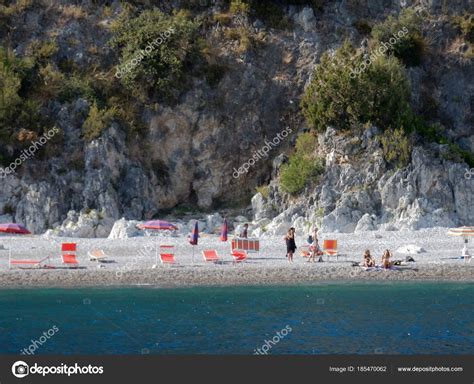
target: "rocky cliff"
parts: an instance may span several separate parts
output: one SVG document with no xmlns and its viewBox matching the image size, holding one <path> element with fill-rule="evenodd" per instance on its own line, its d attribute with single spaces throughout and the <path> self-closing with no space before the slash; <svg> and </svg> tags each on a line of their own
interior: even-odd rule
<svg viewBox="0 0 474 384">
<path fill-rule="evenodd" d="M 254 195 L 252 204 L 257 234 L 281 234 L 291 223 L 305 230 L 315 221 L 327 231 L 344 231 L 465 225 L 474 223 L 472 204 L 474 180 L 465 178 L 467 163 L 443 155 L 450 150 L 446 144 L 416 143 L 406 166 L 396 169 L 384 158 L 377 126 L 368 126 L 354 134 L 342 134 L 331 127 L 319 135 L 316 151 L 325 159 L 325 168 L 316 185 L 312 185 L 296 196 L 282 192 L 279 183 L 279 168 L 291 151 L 297 134 L 309 129 L 299 107 L 301 97 L 322 54 L 338 47 L 348 38 L 357 46 L 365 44 L 367 39 L 360 25 L 376 23 L 412 4 L 395 1 L 369 1 L 273 2 L 288 23 L 283 27 L 272 25 L 272 20 L 250 15 L 231 13 L 227 1 L 131 1 L 135 14 L 158 6 L 166 15 L 185 8 L 190 18 L 199 21 L 199 38 L 207 43 L 208 63 L 217 73 L 210 77 L 189 69 L 187 84 L 172 103 L 150 95 L 141 98 L 120 89 L 115 73 L 120 54 L 107 43 L 114 36 L 110 25 L 123 14 L 123 3 L 116 1 L 45 1 L 23 1 L 24 5 L 4 15 L 0 38 L 3 47 L 12 49 L 17 57 L 27 57 L 38 42 L 54 41 L 56 48 L 40 66 L 44 70 L 48 64 L 67 79 L 75 73 L 87 73 L 93 86 L 105 81 L 115 84 L 107 90 L 109 106 L 115 92 L 125 94 L 113 107 L 125 111 L 132 103 L 137 113 L 128 126 L 117 119 L 109 119 L 100 134 L 89 140 L 84 135 L 84 125 L 95 103 L 81 91 L 65 97 L 44 94 L 49 78 L 42 76 L 40 115 L 61 130 L 61 140 L 38 150 L 36 155 L 22 162 L 12 173 L 0 180 L 0 217 L 2 221 L 16 220 L 38 234 L 56 227 L 82 213 L 97 212 L 94 235 L 104 237 L 118 218 L 141 220 L 184 210 L 217 210 L 223 207 L 247 207 L 258 185 L 269 184 L 268 193 Z M 422 6 L 427 11 L 422 30 L 429 44 L 422 65 L 408 69 L 414 108 L 446 126 L 449 139 L 467 151 L 474 151 L 473 109 L 474 101 L 472 46 L 463 40 L 450 20 L 454 16 L 472 12 L 472 2 L 460 0 L 452 5 L 436 0 Z M 15 161 L 24 146 L 3 138 L 0 147 L 3 168 Z M 16 128 L 10 136 L 17 138 L 21 129 L 31 131 L 27 124 Z M 290 135 L 273 142 L 283 130 L 292 131 Z M 28 91 L 24 83 L 19 93 Z M 243 30 L 247 35 L 233 36 Z"/>
</svg>

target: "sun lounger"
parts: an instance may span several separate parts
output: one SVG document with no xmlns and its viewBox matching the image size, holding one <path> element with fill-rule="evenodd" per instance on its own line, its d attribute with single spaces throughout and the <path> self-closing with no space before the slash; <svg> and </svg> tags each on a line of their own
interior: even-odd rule
<svg viewBox="0 0 474 384">
<path fill-rule="evenodd" d="M 244 250 L 232 250 L 232 252 L 231 254 L 235 262 L 237 263 L 245 261 L 248 257 L 248 255 L 246 251 Z"/>
<path fill-rule="evenodd" d="M 77 247 L 76 243 L 63 243 L 62 246 L 62 263 L 71 267 L 77 268 L 79 264 L 76 257 L 76 253 Z"/>
<path fill-rule="evenodd" d="M 339 257 L 340 256 L 344 256 L 347 260 L 347 255 L 339 253 L 337 247 L 337 240 L 324 240 L 323 243 L 323 254 L 327 255 L 328 257 L 328 261 L 330 256 L 335 256 L 337 261 Z"/>
<path fill-rule="evenodd" d="M 44 261 L 49 260 L 49 256 L 39 260 L 24 259 L 22 260 L 10 260 L 9 265 L 11 269 L 12 266 L 16 266 L 20 268 L 50 268 L 52 267 L 43 264 Z"/>
<path fill-rule="evenodd" d="M 338 255 L 337 246 L 337 240 L 323 240 L 323 254 L 328 256 L 328 260 L 330 256 L 335 256 L 337 260 Z"/>
<path fill-rule="evenodd" d="M 161 245 L 160 248 L 160 260 L 162 264 L 173 264 L 175 263 L 174 252 L 174 246 L 172 245 Z"/>
<path fill-rule="evenodd" d="M 96 249 L 98 250 L 92 250 L 88 252 L 88 254 L 90 261 L 96 261 L 100 262 L 107 261 L 108 259 L 108 255 L 106 255 L 104 251 L 100 249 Z"/>
<path fill-rule="evenodd" d="M 309 257 L 310 255 L 310 250 L 309 245 L 304 245 L 300 247 L 300 255 L 303 257 Z"/>
<path fill-rule="evenodd" d="M 218 262 L 219 260 L 219 258 L 216 250 L 203 250 L 202 253 L 203 257 L 206 262 Z"/>
</svg>

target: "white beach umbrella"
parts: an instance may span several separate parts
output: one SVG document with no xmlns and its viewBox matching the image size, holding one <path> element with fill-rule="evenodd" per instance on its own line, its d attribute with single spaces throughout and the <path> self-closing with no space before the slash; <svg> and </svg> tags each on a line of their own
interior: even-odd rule
<svg viewBox="0 0 474 384">
<path fill-rule="evenodd" d="M 449 229 L 448 233 L 447 234 L 451 236 L 459 236 L 464 238 L 464 242 L 465 244 L 463 250 L 463 255 L 465 254 L 467 250 L 468 238 L 470 236 L 474 236 L 474 227 L 472 226 L 461 226 L 463 227 L 453 228 Z"/>
</svg>

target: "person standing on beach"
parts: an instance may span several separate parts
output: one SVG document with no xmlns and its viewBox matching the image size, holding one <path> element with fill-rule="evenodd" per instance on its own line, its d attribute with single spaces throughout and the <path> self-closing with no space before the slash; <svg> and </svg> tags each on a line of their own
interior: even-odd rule
<svg viewBox="0 0 474 384">
<path fill-rule="evenodd" d="M 314 228 L 311 235 L 310 236 L 312 240 L 312 241 L 309 248 L 310 248 L 310 255 L 308 259 L 308 262 L 313 262 L 317 261 L 315 259 L 317 255 L 321 255 L 322 254 L 319 244 L 319 242 L 317 234 L 318 229 L 319 228 L 315 227 Z M 322 262 L 322 260 L 321 256 L 318 258 L 318 262 Z"/>
<path fill-rule="evenodd" d="M 291 227 L 288 231 L 285 237 L 284 238 L 286 242 L 288 263 L 289 262 L 293 262 L 293 255 L 296 250 L 295 235 L 295 228 Z"/>
<path fill-rule="evenodd" d="M 240 237 L 243 238 L 248 238 L 248 224 L 246 224 L 248 223 L 244 224 L 242 232 L 240 233 Z"/>
</svg>

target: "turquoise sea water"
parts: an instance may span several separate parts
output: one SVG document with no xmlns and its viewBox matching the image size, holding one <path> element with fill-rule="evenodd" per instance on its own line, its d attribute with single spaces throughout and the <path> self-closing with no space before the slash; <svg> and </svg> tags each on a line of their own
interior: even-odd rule
<svg viewBox="0 0 474 384">
<path fill-rule="evenodd" d="M 277 340 L 269 349 L 270 354 L 372 354 L 377 353 L 400 354 L 474 354 L 474 284 L 429 283 L 349 284 L 339 283 L 291 287 L 244 287 L 165 289 L 143 288 L 89 289 L 44 289 L 0 290 L 0 353 L 16 354 L 36 341 L 36 354 L 251 354 L 268 340 Z M 53 336 L 40 338 L 48 329 Z M 281 333 L 285 327 L 291 331 Z M 58 331 L 51 331 L 55 325 Z"/>
</svg>

